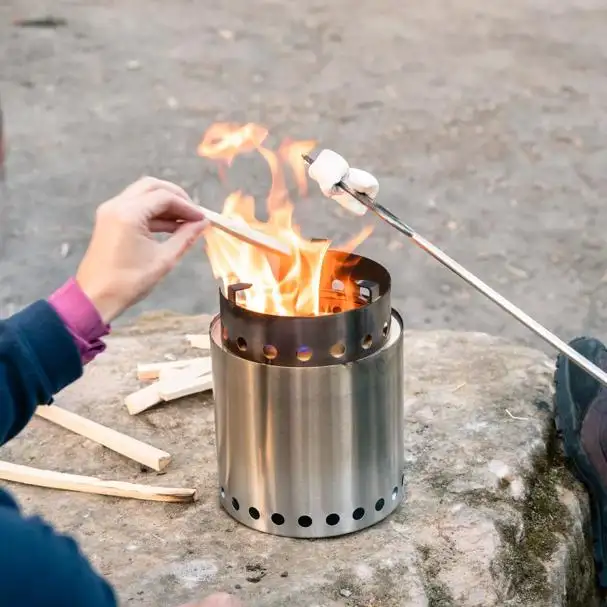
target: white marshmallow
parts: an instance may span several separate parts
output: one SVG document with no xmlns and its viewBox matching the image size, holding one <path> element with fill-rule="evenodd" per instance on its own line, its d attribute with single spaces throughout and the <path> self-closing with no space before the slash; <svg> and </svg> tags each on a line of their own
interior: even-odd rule
<svg viewBox="0 0 607 607">
<path fill-rule="evenodd" d="M 368 196 L 373 199 L 377 196 L 379 189 L 379 184 L 377 179 L 370 173 L 356 168 L 350 168 L 350 169 L 344 180 L 347 185 L 357 192 L 366 194 Z"/>
<path fill-rule="evenodd" d="M 336 201 L 344 208 L 350 212 L 356 215 L 361 216 L 365 214 L 368 209 L 362 204 L 355 199 L 350 195 L 346 193 L 342 193 L 331 196 L 331 199 Z"/>
<path fill-rule="evenodd" d="M 330 197 L 337 192 L 335 185 L 343 179 L 348 173 L 350 167 L 345 159 L 331 150 L 323 149 L 316 159 L 309 167 L 308 172 L 310 178 L 316 181 L 325 196 Z"/>
<path fill-rule="evenodd" d="M 317 182 L 324 195 L 334 200 L 351 212 L 360 216 L 366 213 L 367 207 L 335 185 L 341 181 L 357 192 L 365 194 L 371 198 L 375 198 L 379 190 L 379 183 L 373 175 L 365 171 L 350 167 L 343 157 L 330 150 L 323 150 L 309 168 L 309 176 Z"/>
<path fill-rule="evenodd" d="M 344 183 L 356 192 L 364 194 L 373 199 L 377 196 L 379 189 L 379 184 L 377 179 L 371 174 L 365 171 L 355 168 L 351 168 L 348 173 L 343 179 Z M 340 193 L 331 197 L 345 208 L 356 215 L 362 216 L 367 212 L 368 208 L 350 195 L 340 191 Z"/>
</svg>

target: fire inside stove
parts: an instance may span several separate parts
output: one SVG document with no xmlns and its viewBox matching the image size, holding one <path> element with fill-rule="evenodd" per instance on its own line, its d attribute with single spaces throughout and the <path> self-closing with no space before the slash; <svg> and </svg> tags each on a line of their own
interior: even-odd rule
<svg viewBox="0 0 607 607">
<path fill-rule="evenodd" d="M 206 233 L 207 249 L 215 276 L 221 280 L 220 311 L 210 327 L 220 499 L 221 506 L 236 520 L 259 531 L 293 537 L 326 537 L 349 533 L 377 523 L 394 511 L 404 498 L 403 399 L 403 324 L 399 313 L 391 307 L 391 276 L 382 265 L 351 250 L 371 232 L 367 228 L 344 247 L 330 248 L 330 240 L 306 240 L 292 222 L 292 211 L 278 159 L 290 160 L 302 191 L 306 179 L 300 154 L 313 148 L 312 142 L 283 145 L 277 155 L 261 146 L 267 132 L 260 127 L 220 125 L 209 130 L 198 151 L 221 162 L 224 170 L 238 152 L 257 150 L 269 161 L 274 179 L 268 202 L 269 222 L 256 221 L 253 200 L 239 193 L 228 196 L 223 213 L 290 244 L 292 256 L 280 260 L 215 229 Z"/>
<path fill-rule="evenodd" d="M 304 238 L 293 220 L 294 206 L 291 200 L 287 183 L 287 174 L 292 173 L 300 196 L 305 196 L 308 190 L 304 163 L 301 155 L 313 150 L 315 141 L 284 141 L 275 152 L 263 144 L 269 135 L 267 129 L 258 125 L 215 124 L 207 131 L 198 148 L 198 155 L 219 162 L 220 177 L 226 181 L 226 172 L 236 157 L 246 153 L 257 152 L 264 158 L 270 169 L 272 183 L 266 202 L 268 222 L 256 219 L 254 198 L 236 190 L 225 199 L 222 215 L 243 223 L 258 231 L 276 238 L 288 246 L 292 253 L 288 259 L 281 259 L 253 246 L 245 244 L 227 233 L 210 229 L 205 234 L 208 255 L 215 277 L 221 280 L 226 293 L 229 286 L 240 282 L 252 285 L 239 297 L 239 305 L 256 312 L 286 316 L 315 316 L 333 312 L 321 294 L 323 272 L 344 276 L 341 305 L 346 308 L 355 307 L 360 287 L 347 279 L 349 270 L 340 266 L 348 260 L 344 257 L 327 255 L 332 242 L 328 239 Z M 365 227 L 349 241 L 332 247 L 345 253 L 350 253 L 372 233 L 372 227 Z"/>
<path fill-rule="evenodd" d="M 382 266 L 365 257 L 329 250 L 325 257 L 329 262 L 321 271 L 319 297 L 320 309 L 328 312 L 315 316 L 280 316 L 252 311 L 238 301 L 253 286 L 244 282 L 228 285 L 227 295 L 220 294 L 220 308 L 222 344 L 230 351 L 245 359 L 266 364 L 288 366 L 314 366 L 355 361 L 380 350 L 388 338 L 391 323 L 390 292 L 390 276 Z M 354 285 L 356 292 L 345 293 L 344 284 Z M 341 269 L 337 274 L 335 268 Z"/>
</svg>

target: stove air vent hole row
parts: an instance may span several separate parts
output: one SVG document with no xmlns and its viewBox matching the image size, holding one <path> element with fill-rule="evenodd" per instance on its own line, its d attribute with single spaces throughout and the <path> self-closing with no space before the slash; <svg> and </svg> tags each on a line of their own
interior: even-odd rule
<svg viewBox="0 0 607 607">
<path fill-rule="evenodd" d="M 312 349 L 302 345 L 296 352 L 297 359 L 303 362 L 307 362 L 311 360 L 313 356 Z M 346 347 L 343 342 L 339 342 L 330 347 L 330 353 L 333 358 L 338 359 L 343 357 L 346 352 Z M 279 353 L 277 348 L 274 345 L 268 344 L 263 346 L 262 351 L 266 359 L 273 360 L 277 358 Z M 363 350 L 367 350 L 373 346 L 373 339 L 372 335 L 368 334 L 361 339 L 361 346 Z M 248 347 L 247 341 L 242 337 L 237 337 L 236 344 L 239 350 L 243 352 L 247 351 Z M 386 337 L 389 329 L 389 324 L 385 322 L 382 331 L 383 337 Z M 227 333 L 224 328 L 224 339 L 227 339 Z"/>
<path fill-rule="evenodd" d="M 325 517 L 325 523 L 329 526 L 336 526 L 344 519 L 338 513 L 331 513 Z M 312 526 L 313 520 L 309 515 L 302 515 L 297 520 L 299 526 L 303 528 L 308 528 Z M 279 527 L 285 523 L 285 517 L 279 513 L 273 513 L 270 517 L 271 522 Z M 354 520 L 359 521 L 365 516 L 366 512 L 363 507 L 358 507 L 352 512 L 351 516 Z M 374 505 L 374 511 L 381 512 L 384 508 L 387 501 L 383 498 L 379 498 Z M 259 510 L 252 506 L 248 511 L 250 517 L 254 520 L 258 520 L 262 517 Z M 241 507 L 239 501 L 235 498 L 231 498 L 231 505 L 235 511 L 239 511 Z M 390 497 L 392 501 L 396 500 L 399 494 L 399 487 L 395 485 Z M 221 487 L 220 492 L 222 498 L 225 498 L 225 490 Z M 403 478 L 403 486 L 404 484 L 404 476 Z"/>
</svg>

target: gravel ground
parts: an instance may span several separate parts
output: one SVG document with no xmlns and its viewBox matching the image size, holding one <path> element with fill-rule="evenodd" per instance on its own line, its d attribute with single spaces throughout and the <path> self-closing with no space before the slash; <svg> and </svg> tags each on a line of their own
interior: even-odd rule
<svg viewBox="0 0 607 607">
<path fill-rule="evenodd" d="M 137 0 L 127 2 L 4 0 L 0 5 L 0 91 L 8 134 L 8 182 L 0 192 L 0 310 L 4 316 L 55 288 L 74 271 L 86 245 L 95 206 L 144 173 L 178 181 L 216 210 L 227 192 L 211 164 L 196 156 L 196 146 L 204 130 L 216 120 L 258 121 L 270 127 L 273 137 L 312 138 L 344 154 L 353 165 L 369 169 L 380 178 L 382 202 L 472 271 L 565 339 L 581 332 L 604 336 L 607 287 L 603 229 L 607 222 L 604 139 L 607 135 L 607 8 L 602 0 L 512 0 L 507 2 L 428 0 L 404 4 L 401 0 L 287 2 L 283 0 L 212 2 Z M 359 250 L 387 264 L 394 276 L 394 298 L 410 327 L 479 330 L 542 345 L 522 327 L 388 227 L 377 224 L 374 233 Z M 216 307 L 215 285 L 204 252 L 195 251 L 157 291 L 132 313 L 167 307 L 185 313 L 212 312 Z M 295 215 L 307 234 L 343 240 L 361 226 L 359 220 L 342 217 L 338 209 L 316 196 L 299 204 Z M 262 198 L 269 183 L 263 165 L 250 161 L 237 163 L 230 180 Z M 50 15 L 66 21 L 55 28 L 21 27 L 14 21 Z"/>
</svg>

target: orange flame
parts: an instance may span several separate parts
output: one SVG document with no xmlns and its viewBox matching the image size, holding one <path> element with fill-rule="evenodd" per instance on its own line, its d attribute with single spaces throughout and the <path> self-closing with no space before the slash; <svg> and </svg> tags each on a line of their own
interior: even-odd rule
<svg viewBox="0 0 607 607">
<path fill-rule="evenodd" d="M 208 129 L 197 149 L 198 155 L 219 162 L 221 170 L 229 167 L 237 155 L 255 151 L 262 155 L 271 170 L 272 185 L 267 198 L 268 222 L 262 222 L 255 218 L 255 199 L 238 191 L 231 194 L 225 200 L 222 214 L 233 219 L 246 222 L 250 227 L 278 239 L 290 247 L 292 255 L 285 260 L 246 243 L 220 230 L 209 228 L 205 231 L 206 247 L 214 276 L 223 282 L 224 289 L 236 282 L 252 283 L 252 287 L 240 293 L 239 305 L 256 312 L 285 316 L 319 315 L 330 311 L 321 309 L 321 272 L 328 270 L 338 272 L 339 268 L 325 268 L 329 260 L 324 256 L 332 243 L 328 240 L 310 240 L 303 237 L 293 219 L 294 207 L 290 199 L 284 169 L 285 165 L 290 167 L 300 195 L 307 195 L 307 182 L 305 166 L 301 156 L 315 148 L 315 141 L 283 141 L 277 153 L 262 145 L 267 138 L 268 129 L 252 123 L 244 125 L 217 122 Z M 371 233 L 372 228 L 367 227 L 338 250 L 350 253 Z M 345 285 L 346 296 L 353 299 L 355 290 Z"/>
</svg>

